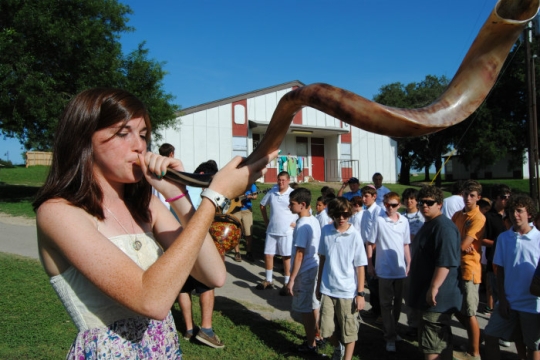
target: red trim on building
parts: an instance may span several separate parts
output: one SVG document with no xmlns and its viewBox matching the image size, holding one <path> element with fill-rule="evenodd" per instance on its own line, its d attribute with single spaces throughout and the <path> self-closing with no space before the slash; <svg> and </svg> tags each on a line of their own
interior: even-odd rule
<svg viewBox="0 0 540 360">
<path fill-rule="evenodd" d="M 350 130 L 349 132 L 345 134 L 341 134 L 341 143 L 352 143 L 352 138 Z"/>
<path fill-rule="evenodd" d="M 267 168 L 267 171 L 264 176 L 264 182 L 267 183 L 276 183 L 277 181 L 277 168 Z"/>
<path fill-rule="evenodd" d="M 301 125 L 303 124 L 302 109 L 300 109 L 295 115 L 293 119 L 292 124 Z M 293 86 L 292 89 L 293 90 L 294 90 L 300 87 L 297 86 Z"/>
<path fill-rule="evenodd" d="M 232 135 L 234 136 L 243 137 L 247 137 L 248 135 L 248 127 L 247 104 L 247 99 L 243 99 L 232 103 L 231 105 L 232 117 Z M 244 124 L 239 124 L 235 123 L 235 113 L 234 109 L 235 105 L 242 105 L 244 108 Z"/>
</svg>

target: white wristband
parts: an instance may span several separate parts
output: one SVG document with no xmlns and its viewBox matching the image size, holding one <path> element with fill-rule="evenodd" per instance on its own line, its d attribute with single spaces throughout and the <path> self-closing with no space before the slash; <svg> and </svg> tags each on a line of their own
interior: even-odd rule
<svg viewBox="0 0 540 360">
<path fill-rule="evenodd" d="M 224 196 L 216 192 L 209 188 L 207 188 L 202 191 L 201 196 L 201 197 L 205 197 L 211 201 L 213 202 L 217 209 L 218 208 L 223 209 L 228 206 L 230 205 L 230 200 Z"/>
</svg>

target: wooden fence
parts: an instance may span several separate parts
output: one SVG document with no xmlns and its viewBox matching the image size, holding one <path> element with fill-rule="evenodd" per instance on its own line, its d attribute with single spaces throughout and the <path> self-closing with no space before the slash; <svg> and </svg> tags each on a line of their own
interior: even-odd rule
<svg viewBox="0 0 540 360">
<path fill-rule="evenodd" d="M 52 162 L 52 152 L 46 152 L 30 151 L 26 153 L 26 167 L 38 165 L 43 165 L 50 166 Z"/>
</svg>

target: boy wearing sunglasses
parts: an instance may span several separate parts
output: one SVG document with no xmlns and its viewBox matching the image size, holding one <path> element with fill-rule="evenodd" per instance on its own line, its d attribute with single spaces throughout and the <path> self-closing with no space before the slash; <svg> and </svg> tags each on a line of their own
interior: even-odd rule
<svg viewBox="0 0 540 360">
<path fill-rule="evenodd" d="M 352 213 L 352 207 L 349 201 L 343 197 L 338 197 L 328 204 L 328 212 L 335 222 L 322 228 L 319 249 L 320 262 L 319 267 L 319 273 L 316 291 L 317 298 L 321 300 L 320 316 L 321 322 L 320 327 L 322 338 L 329 338 L 334 347 L 334 358 L 352 359 L 355 343 L 358 338 L 359 323 L 356 313 L 363 309 L 365 304 L 364 297 L 364 267 L 367 263 L 364 245 L 359 234 L 348 221 Z"/>
<path fill-rule="evenodd" d="M 417 199 L 419 208 L 426 221 L 417 233 L 413 242 L 412 259 L 410 269 L 410 287 L 408 295 L 408 302 L 411 308 L 416 309 L 421 312 L 421 316 L 418 339 L 419 347 L 424 354 L 424 359 L 444 359 L 451 360 L 453 355 L 452 334 L 451 325 L 452 315 L 460 309 L 462 304 L 462 294 L 460 286 L 461 276 L 460 270 L 461 252 L 460 247 L 461 241 L 459 231 L 453 222 L 442 214 L 443 194 L 442 190 L 434 186 L 425 186 L 419 190 Z"/>
<path fill-rule="evenodd" d="M 379 278 L 379 293 L 381 312 L 383 323 L 384 338 L 386 343 L 386 352 L 396 352 L 396 341 L 402 340 L 397 334 L 396 328 L 401 311 L 403 283 L 408 274 L 410 263 L 410 233 L 408 220 L 399 214 L 398 210 L 401 204 L 399 194 L 389 191 L 384 197 L 383 204 L 386 211 L 376 218 L 368 242 L 367 250 L 368 264 L 368 272 L 370 276 Z M 374 246 L 377 247 L 375 268 L 372 259 Z"/>
</svg>

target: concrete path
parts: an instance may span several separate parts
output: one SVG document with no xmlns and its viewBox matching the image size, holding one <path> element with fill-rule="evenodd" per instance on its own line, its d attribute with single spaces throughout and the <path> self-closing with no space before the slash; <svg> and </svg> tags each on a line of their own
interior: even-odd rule
<svg viewBox="0 0 540 360">
<path fill-rule="evenodd" d="M 269 320 L 291 320 L 290 311 L 291 298 L 279 296 L 279 289 L 284 282 L 279 268 L 280 262 L 276 261 L 277 270 L 274 271 L 274 283 L 277 289 L 271 290 L 256 290 L 255 285 L 264 278 L 264 263 L 261 253 L 253 264 L 246 261 L 235 262 L 229 253 L 226 257 L 226 266 L 228 273 L 226 284 L 221 288 L 216 290 L 216 309 L 220 308 L 220 302 L 227 303 L 232 300 L 259 314 Z M 12 218 L 0 214 L 0 252 L 10 253 L 38 259 L 37 240 L 36 230 L 34 221 L 26 219 Z M 466 345 L 467 333 L 456 320 L 453 329 L 455 337 L 455 346 Z M 515 347 L 513 343 L 510 348 L 503 348 L 503 359 L 517 359 Z M 489 318 L 482 314 L 478 314 L 478 319 L 481 329 L 485 327 Z M 405 328 L 406 320 L 406 314 L 401 314 L 400 322 Z M 366 310 L 370 308 L 367 302 Z M 404 307 L 403 311 L 408 310 Z"/>
</svg>

